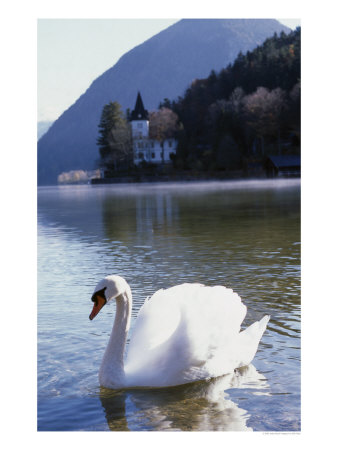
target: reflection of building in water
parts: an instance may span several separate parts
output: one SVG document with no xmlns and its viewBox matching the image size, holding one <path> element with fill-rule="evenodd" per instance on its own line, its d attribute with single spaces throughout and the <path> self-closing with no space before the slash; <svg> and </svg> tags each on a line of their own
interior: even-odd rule
<svg viewBox="0 0 338 450">
<path fill-rule="evenodd" d="M 138 93 L 134 109 L 131 114 L 131 121 L 133 145 L 133 153 L 134 163 L 137 165 L 144 161 L 144 162 L 156 164 L 164 163 L 166 164 L 171 163 L 170 155 L 176 153 L 177 141 L 173 138 L 165 139 L 162 143 L 156 139 L 151 139 L 149 136 L 149 115 L 147 110 L 145 110 L 140 93 Z"/>
<path fill-rule="evenodd" d="M 145 191 L 141 192 L 139 188 L 134 187 L 135 191 L 126 189 L 125 195 L 110 195 L 104 196 L 100 205 L 102 208 L 102 223 L 104 232 L 106 237 L 114 241 L 119 240 L 125 244 L 133 243 L 138 245 L 146 238 L 150 238 L 155 229 L 158 234 L 175 233 L 179 225 L 179 202 L 175 196 L 170 192 L 158 188 L 154 185 L 147 185 Z"/>
<path fill-rule="evenodd" d="M 169 193 L 159 192 L 154 196 L 139 196 L 136 201 L 136 224 L 137 232 L 145 232 L 143 231 L 153 232 L 154 228 L 159 227 L 172 227 L 173 223 L 179 219 L 179 211 L 177 203 L 172 204 L 172 197 Z"/>
<path fill-rule="evenodd" d="M 140 429 L 158 431 L 170 430 L 193 431 L 253 431 L 246 425 L 251 413 L 241 408 L 231 400 L 226 390 L 231 388 L 236 389 L 256 389 L 261 395 L 267 392 L 268 384 L 263 375 L 257 372 L 254 366 L 250 365 L 232 374 L 206 381 L 202 381 L 185 385 L 167 388 L 126 390 L 122 392 L 111 391 L 102 389 L 100 397 L 110 431 L 123 430 L 136 431 Z"/>
</svg>

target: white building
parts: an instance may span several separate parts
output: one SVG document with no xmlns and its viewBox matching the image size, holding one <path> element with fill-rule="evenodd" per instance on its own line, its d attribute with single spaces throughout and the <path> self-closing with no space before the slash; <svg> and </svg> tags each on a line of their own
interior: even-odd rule
<svg viewBox="0 0 338 450">
<path fill-rule="evenodd" d="M 173 138 L 165 140 L 163 144 L 163 150 L 160 141 L 149 138 L 149 117 L 148 112 L 144 107 L 140 93 L 138 93 L 134 109 L 131 114 L 131 121 L 133 145 L 133 153 L 134 163 L 137 165 L 144 161 L 148 163 L 160 164 L 163 163 L 167 164 L 172 162 L 171 161 L 170 155 L 176 153 L 177 141 Z"/>
</svg>

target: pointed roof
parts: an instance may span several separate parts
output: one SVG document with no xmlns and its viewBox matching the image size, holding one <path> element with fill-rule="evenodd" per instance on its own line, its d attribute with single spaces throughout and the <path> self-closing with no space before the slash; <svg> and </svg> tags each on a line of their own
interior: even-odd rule
<svg viewBox="0 0 338 450">
<path fill-rule="evenodd" d="M 144 107 L 140 92 L 138 92 L 137 98 L 136 100 L 135 107 L 131 114 L 131 120 L 148 120 L 148 112 Z"/>
</svg>

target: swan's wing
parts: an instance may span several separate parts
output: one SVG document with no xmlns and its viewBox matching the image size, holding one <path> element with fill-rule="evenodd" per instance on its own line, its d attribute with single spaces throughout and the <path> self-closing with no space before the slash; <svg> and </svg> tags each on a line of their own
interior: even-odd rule
<svg viewBox="0 0 338 450">
<path fill-rule="evenodd" d="M 234 338 L 239 333 L 241 324 L 246 314 L 246 307 L 242 303 L 240 297 L 231 290 L 221 286 L 211 287 L 195 284 L 184 284 L 165 290 L 157 291 L 143 306 L 140 311 L 131 336 L 126 363 L 126 372 L 147 374 L 153 379 L 152 384 L 156 381 L 162 384 L 165 377 L 167 385 L 172 379 L 174 384 L 179 382 L 178 378 L 184 378 L 185 382 L 215 375 L 209 371 L 215 367 L 209 364 Z"/>
</svg>

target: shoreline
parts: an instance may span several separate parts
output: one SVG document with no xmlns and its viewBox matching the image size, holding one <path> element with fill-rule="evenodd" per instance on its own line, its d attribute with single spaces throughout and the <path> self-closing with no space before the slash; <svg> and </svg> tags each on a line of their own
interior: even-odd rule
<svg viewBox="0 0 338 450">
<path fill-rule="evenodd" d="M 245 176 L 241 175 L 223 176 L 216 177 L 210 176 L 179 176 L 175 177 L 171 176 L 132 176 L 108 178 L 92 179 L 89 184 L 93 185 L 114 184 L 129 184 L 158 183 L 174 183 L 205 182 L 230 181 L 240 181 L 285 179 L 283 180 L 301 178 L 301 175 L 293 176 L 283 176 L 269 177 L 264 174 Z"/>
<path fill-rule="evenodd" d="M 102 178 L 98 178 L 90 180 L 90 184 L 106 184 L 129 183 L 139 183 L 172 182 L 185 182 L 208 181 L 216 181 L 237 180 L 255 178 L 266 178 L 266 174 L 261 172 L 256 174 L 244 175 L 242 169 L 237 171 L 232 171 L 216 173 L 184 173 L 180 172 L 163 174 L 150 174 L 142 173 L 130 175 Z"/>
<path fill-rule="evenodd" d="M 301 177 L 275 177 L 271 178 L 267 177 L 256 177 L 253 176 L 249 177 L 228 178 L 224 179 L 216 178 L 201 179 L 203 178 L 195 179 L 163 179 L 151 180 L 145 179 L 141 181 L 125 181 L 121 179 L 111 182 L 105 178 L 104 182 L 102 178 L 99 183 L 97 179 L 95 183 L 87 182 L 89 183 L 72 183 L 66 184 L 42 185 L 36 186 L 39 188 L 61 188 L 95 186 L 129 186 L 136 185 L 140 186 L 173 185 L 185 185 L 185 186 L 197 184 L 213 184 L 222 183 L 237 184 L 246 183 L 249 185 L 259 183 L 281 183 L 284 185 L 299 183 L 301 182 Z"/>
</svg>

